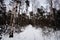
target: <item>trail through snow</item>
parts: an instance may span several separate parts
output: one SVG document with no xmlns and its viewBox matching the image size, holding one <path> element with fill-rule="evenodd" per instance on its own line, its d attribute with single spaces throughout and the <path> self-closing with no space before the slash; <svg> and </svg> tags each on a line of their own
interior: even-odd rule
<svg viewBox="0 0 60 40">
<path fill-rule="evenodd" d="M 18 34 L 19 33 L 14 33 L 14 37 L 13 38 L 9 38 L 9 35 L 3 35 L 3 36 L 2 40 L 60 40 L 60 31 L 53 32 L 47 33 L 44 34 L 41 28 L 35 29 L 37 28 L 35 28 L 30 25 L 28 25 L 23 32 L 22 32 Z"/>
</svg>

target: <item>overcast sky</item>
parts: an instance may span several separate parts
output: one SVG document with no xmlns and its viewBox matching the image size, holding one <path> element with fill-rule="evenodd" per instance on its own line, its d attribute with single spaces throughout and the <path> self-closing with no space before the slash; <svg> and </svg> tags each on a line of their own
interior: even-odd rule
<svg viewBox="0 0 60 40">
<path fill-rule="evenodd" d="M 46 0 L 35 0 L 35 4 L 33 5 L 36 5 L 36 8 L 40 8 L 41 5 L 46 8 L 48 4 L 46 4 Z M 12 0 L 5 0 L 5 3 L 7 7 L 7 10 L 11 9 L 10 5 L 9 7 L 9 2 Z M 32 9 L 32 0 L 28 0 L 30 1 L 30 4 L 29 11 L 33 10 Z"/>
</svg>

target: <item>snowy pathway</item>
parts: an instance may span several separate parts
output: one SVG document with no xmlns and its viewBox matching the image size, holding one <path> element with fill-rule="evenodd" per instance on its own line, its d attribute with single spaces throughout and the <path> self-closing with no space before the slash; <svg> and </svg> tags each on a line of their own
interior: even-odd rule
<svg viewBox="0 0 60 40">
<path fill-rule="evenodd" d="M 54 33 L 52 33 L 47 36 L 45 35 L 46 36 L 42 35 L 43 33 L 42 33 L 42 29 L 41 28 L 37 29 L 31 26 L 30 24 L 29 26 L 26 27 L 24 31 L 18 34 L 17 33 L 14 33 L 14 37 L 13 38 L 9 38 L 9 35 L 5 35 L 5 36 L 4 35 L 2 40 L 59 40 L 60 39 L 59 36 L 60 36 L 60 34 L 59 33 L 60 33 L 60 32 L 58 33 L 58 32 L 55 34 Z M 58 33 L 59 35 L 56 34 Z M 58 36 L 56 37 L 56 36 Z M 58 39 L 57 38 L 58 37 Z"/>
</svg>

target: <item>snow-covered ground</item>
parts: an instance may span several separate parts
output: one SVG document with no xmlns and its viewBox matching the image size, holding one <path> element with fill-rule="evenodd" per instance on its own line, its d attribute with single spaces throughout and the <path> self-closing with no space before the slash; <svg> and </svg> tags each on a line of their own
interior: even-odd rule
<svg viewBox="0 0 60 40">
<path fill-rule="evenodd" d="M 39 28 L 35 29 L 37 28 L 32 27 L 32 25 L 28 25 L 23 31 L 24 32 L 18 33 L 14 33 L 14 37 L 13 38 L 9 38 L 9 35 L 3 35 L 3 36 L 2 40 L 60 40 L 60 31 L 56 31 L 54 33 L 52 29 L 50 29 L 50 30 L 46 28 L 47 29 L 42 30 L 44 29 Z M 48 32 L 48 30 L 49 30 L 49 31 Z"/>
</svg>

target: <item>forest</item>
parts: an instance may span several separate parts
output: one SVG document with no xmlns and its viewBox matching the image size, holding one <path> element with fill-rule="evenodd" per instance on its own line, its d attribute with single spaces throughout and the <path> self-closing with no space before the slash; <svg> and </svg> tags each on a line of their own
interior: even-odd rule
<svg viewBox="0 0 60 40">
<path fill-rule="evenodd" d="M 13 29 L 14 26 L 16 29 L 20 29 L 21 27 L 24 27 L 28 25 L 31 24 L 32 26 L 37 26 L 38 27 L 44 28 L 45 26 L 50 28 L 53 28 L 54 30 L 60 30 L 60 8 L 57 10 L 56 7 L 53 7 L 53 0 L 50 0 L 48 2 L 50 6 L 50 11 L 48 12 L 48 11 L 44 10 L 44 7 L 42 5 L 41 8 L 36 8 L 37 11 L 36 14 L 33 9 L 34 7 L 32 7 L 32 11 L 31 12 L 28 12 L 29 6 L 30 6 L 30 1 L 29 0 L 26 0 L 24 1 L 24 0 L 11 0 L 9 4 L 10 6 L 12 6 L 12 9 L 10 10 L 10 9 L 8 11 L 6 11 L 7 10 L 6 4 L 4 3 L 4 0 L 0 0 L 0 28 L 4 29 L 4 30 L 0 30 L 5 32 L 6 29 L 7 29 L 7 27 L 10 27 L 11 30 Z M 24 4 L 26 4 L 25 6 L 27 7 L 26 7 L 24 12 L 22 12 L 23 10 L 21 8 Z M 32 6 L 34 6 L 34 2 L 32 3 Z M 60 3 L 57 2 L 59 6 L 60 7 Z M 44 15 L 46 13 L 46 15 Z M 28 13 L 29 15 L 27 15 Z M 57 5 L 57 4 L 54 4 Z M 56 1 L 55 2 L 56 3 Z M 36 0 L 35 0 L 36 1 Z M 22 10 L 22 11 L 21 10 Z"/>
</svg>

